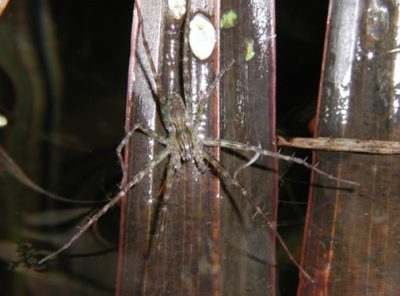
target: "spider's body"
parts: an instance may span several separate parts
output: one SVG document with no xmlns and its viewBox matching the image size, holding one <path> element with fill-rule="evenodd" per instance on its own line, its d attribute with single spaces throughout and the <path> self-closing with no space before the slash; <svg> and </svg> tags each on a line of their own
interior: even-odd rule
<svg viewBox="0 0 400 296">
<path fill-rule="evenodd" d="M 199 160 L 198 157 L 199 153 L 202 149 L 202 144 L 201 146 L 200 140 L 197 134 L 194 130 L 191 122 L 185 108 L 181 102 L 180 112 L 174 112 L 173 116 L 171 116 L 171 124 L 168 129 L 169 133 L 169 138 L 170 148 L 172 152 L 178 154 L 182 161 L 196 161 L 196 164 Z M 179 96 L 180 101 L 182 100 Z"/>
<path fill-rule="evenodd" d="M 200 160 L 199 157 L 203 148 L 199 139 L 195 132 L 193 130 L 191 126 L 186 123 L 180 126 L 174 126 L 170 132 L 170 139 L 172 151 L 175 153 L 177 153 L 184 162 L 189 161 L 196 161 L 197 164 Z"/>
</svg>

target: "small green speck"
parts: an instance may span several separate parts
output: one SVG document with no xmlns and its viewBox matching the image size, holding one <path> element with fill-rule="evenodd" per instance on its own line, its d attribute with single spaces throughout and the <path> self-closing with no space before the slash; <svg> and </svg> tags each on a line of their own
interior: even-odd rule
<svg viewBox="0 0 400 296">
<path fill-rule="evenodd" d="M 254 44 L 253 40 L 246 40 L 245 58 L 246 63 L 247 62 L 251 60 L 252 60 L 255 55 Z"/>
<path fill-rule="evenodd" d="M 238 18 L 237 13 L 233 10 L 231 9 L 224 13 L 222 16 L 220 24 L 221 29 L 228 29 L 233 27 L 236 25 L 237 19 Z"/>
</svg>

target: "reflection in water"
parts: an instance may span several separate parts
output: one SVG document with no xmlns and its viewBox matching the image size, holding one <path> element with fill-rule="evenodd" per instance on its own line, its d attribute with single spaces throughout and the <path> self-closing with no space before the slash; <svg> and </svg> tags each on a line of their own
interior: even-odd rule
<svg viewBox="0 0 400 296">
<path fill-rule="evenodd" d="M 335 48 L 336 61 L 341 61 L 334 64 L 334 69 L 331 70 L 333 74 L 332 80 L 334 83 L 334 90 L 333 95 L 338 97 L 336 99 L 338 103 L 332 115 L 336 117 L 338 121 L 342 126 L 348 123 L 350 90 L 352 74 L 353 63 L 357 55 L 357 43 L 358 34 L 357 23 L 353 20 L 359 18 L 360 4 L 361 3 L 355 2 L 354 7 L 350 11 L 354 12 L 341 14 L 343 17 L 339 26 L 344 28 L 340 30 L 341 33 L 335 36 L 338 45 Z"/>
<path fill-rule="evenodd" d="M 339 96 L 337 99 L 338 103 L 337 107 L 336 114 L 335 114 L 337 118 L 340 118 L 340 122 L 342 125 L 346 125 L 348 121 L 349 111 L 350 86 L 349 88 L 350 81 L 348 81 L 348 84 L 344 85 L 343 84 L 337 85 L 337 88 Z M 345 73 L 349 74 L 350 77 L 350 73 Z"/>
<path fill-rule="evenodd" d="M 366 55 L 367 59 L 372 60 L 374 57 L 374 52 L 372 51 L 368 51 Z"/>
<path fill-rule="evenodd" d="M 400 85 L 398 84 L 397 84 L 394 90 L 394 98 L 392 106 L 392 115 L 390 116 L 395 116 L 397 113 L 399 108 L 400 90 Z M 397 70 L 400 71 L 400 69 Z"/>
<path fill-rule="evenodd" d="M 207 78 L 212 76 L 210 70 L 206 64 L 199 64 L 197 68 L 193 65 L 192 69 L 196 69 L 199 72 L 193 72 L 191 76 L 192 81 L 190 82 L 191 86 L 197 86 L 195 87 L 190 87 L 190 98 L 192 99 L 193 109 L 194 114 L 191 115 L 192 124 L 195 117 L 197 111 L 199 107 L 199 100 L 201 95 L 206 93 L 209 87 L 210 82 Z M 205 138 L 207 125 L 208 121 L 207 110 L 210 107 L 206 103 L 205 109 L 200 116 L 200 123 L 199 127 L 197 131 L 200 138 L 203 139 Z"/>
<path fill-rule="evenodd" d="M 398 51 L 396 52 L 391 52 L 390 57 L 394 54 L 393 61 L 393 69 L 392 73 L 393 73 L 392 79 L 393 91 L 392 105 L 390 109 L 391 114 L 389 115 L 389 119 L 396 118 L 399 110 L 400 102 L 400 52 Z M 393 26 L 394 30 L 393 34 L 394 44 L 395 49 L 400 47 L 400 28 L 398 24 L 400 23 L 400 16 L 398 15 L 398 19 L 394 22 L 398 25 Z"/>
</svg>

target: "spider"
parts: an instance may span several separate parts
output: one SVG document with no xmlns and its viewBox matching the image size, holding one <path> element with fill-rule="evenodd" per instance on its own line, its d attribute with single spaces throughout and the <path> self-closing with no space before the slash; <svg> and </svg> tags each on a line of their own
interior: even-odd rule
<svg viewBox="0 0 400 296">
<path fill-rule="evenodd" d="M 88 219 L 79 229 L 62 247 L 38 261 L 39 265 L 53 259 L 69 247 L 90 227 L 111 208 L 117 204 L 128 192 L 132 188 L 155 169 L 164 160 L 168 161 L 160 210 L 160 233 L 163 232 L 168 210 L 168 205 L 175 176 L 182 170 L 182 166 L 186 163 L 193 163 L 200 173 L 204 173 L 207 169 L 211 169 L 229 185 L 238 188 L 242 194 L 265 222 L 268 227 L 274 234 L 292 261 L 307 278 L 312 279 L 294 258 L 282 238 L 276 230 L 276 226 L 252 196 L 228 170 L 224 168 L 217 158 L 206 149 L 215 147 L 229 149 L 235 151 L 250 152 L 260 155 L 275 158 L 302 165 L 333 180 L 338 180 L 335 176 L 327 174 L 313 165 L 309 164 L 306 160 L 266 150 L 260 147 L 229 140 L 199 136 L 199 131 L 202 121 L 201 117 L 206 107 L 208 99 L 224 75 L 230 70 L 234 61 L 218 73 L 206 91 L 201 94 L 196 110 L 193 114 L 188 91 L 185 90 L 185 97 L 178 92 L 167 95 L 162 85 L 160 76 L 157 72 L 155 64 L 151 56 L 150 47 L 145 35 L 143 16 L 140 9 L 136 6 L 136 15 L 138 19 L 143 47 L 145 51 L 147 61 L 150 67 L 154 85 L 150 83 L 155 99 L 160 107 L 160 111 L 162 122 L 165 128 L 166 135 L 162 135 L 142 123 L 135 124 L 125 136 L 118 147 L 117 152 L 120 163 L 124 162 L 122 155 L 123 149 L 134 134 L 141 133 L 157 142 L 165 148 L 157 155 L 142 169 L 126 182 L 125 186 L 99 210 L 92 215 Z M 184 42 L 185 52 L 189 45 L 187 33 L 185 32 Z M 342 182 L 356 185 L 353 181 L 339 180 Z M 183 63 L 187 63 L 187 57 L 183 58 Z M 186 23 L 189 23 L 189 19 L 186 15 Z"/>
</svg>

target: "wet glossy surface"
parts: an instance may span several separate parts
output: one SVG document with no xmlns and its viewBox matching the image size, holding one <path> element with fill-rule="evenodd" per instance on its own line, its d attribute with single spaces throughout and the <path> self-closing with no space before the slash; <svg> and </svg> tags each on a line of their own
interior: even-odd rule
<svg viewBox="0 0 400 296">
<path fill-rule="evenodd" d="M 125 223 L 122 229 L 119 294 L 141 291 L 147 295 L 159 294 L 168 295 L 204 295 L 217 294 L 274 295 L 274 242 L 262 219 L 252 217 L 254 210 L 238 191 L 220 183 L 210 170 L 201 175 L 193 164 L 184 163 L 183 172 L 175 177 L 164 233 L 159 235 L 160 223 L 157 219 L 157 206 L 147 201 L 154 199 L 158 202 L 162 194 L 165 164 L 134 189 L 126 202 L 123 217 Z M 234 67 L 223 78 L 220 84 L 220 93 L 210 97 L 202 119 L 200 134 L 210 137 L 232 139 L 273 149 L 270 141 L 274 133 L 274 72 L 274 58 L 271 39 L 264 37 L 273 35 L 273 17 L 271 4 L 267 1 L 243 7 L 235 1 L 228 3 L 224 1 L 220 10 L 217 1 L 192 1 L 190 12 L 200 10 L 218 24 L 220 14 L 227 7 L 235 9 L 239 15 L 239 24 L 237 28 L 220 32 L 220 51 L 215 51 L 211 59 L 201 62 L 191 56 L 187 64 L 190 77 L 184 77 L 188 92 L 186 104 L 190 110 L 197 110 L 197 98 L 210 84 L 216 71 L 225 67 L 235 58 Z M 172 40 L 175 33 L 173 24 L 153 11 L 164 11 L 160 7 L 142 7 L 146 31 L 153 51 L 160 42 L 163 74 L 162 78 L 166 92 L 171 93 L 182 90 L 182 76 L 176 56 L 176 49 Z M 247 168 L 240 171 L 239 178 L 243 184 L 262 205 L 266 213 L 274 213 L 276 204 L 276 179 L 274 161 L 261 159 L 257 168 Z M 138 79 L 137 88 L 129 99 L 132 104 L 131 122 L 148 122 L 161 133 L 165 133 L 154 107 L 146 108 L 144 101 L 153 99 L 149 90 L 142 93 L 141 87 L 148 88 L 148 81 Z M 153 146 L 143 135 L 136 135 L 130 150 L 132 174 L 140 169 L 163 147 Z M 216 156 L 221 153 L 221 163 L 232 173 L 243 164 L 247 162 L 247 158 L 237 158 L 235 153 L 211 151 Z M 241 35 L 254 39 L 256 54 L 253 60 L 245 63 Z M 162 18 L 161 33 L 164 38 L 157 40 L 158 27 L 153 33 L 146 24 L 159 24 Z M 147 58 L 141 50 L 138 59 L 141 64 Z M 267 21 L 257 21 L 258 14 L 268 16 Z M 157 238 L 162 242 L 159 246 Z"/>
<path fill-rule="evenodd" d="M 399 225 L 400 197 L 400 189 L 398 181 L 400 160 L 398 155 L 387 156 L 347 153 L 317 153 L 316 158 L 321 164 L 320 168 L 337 174 L 344 179 L 350 179 L 361 183 L 360 187 L 351 191 L 334 189 L 343 185 L 324 181 L 320 176 L 314 176 L 313 182 L 319 186 L 313 188 L 310 200 L 308 222 L 305 237 L 307 241 L 303 258 L 305 266 L 317 282 L 313 285 L 303 279 L 300 291 L 300 295 L 395 295 L 400 289 L 398 280 L 400 272 L 398 241 L 400 237 Z M 398 1 L 372 1 L 332 1 L 330 11 L 330 23 L 327 39 L 317 132 L 317 136 L 399 141 L 399 55 L 392 51 L 399 47 L 399 38 L 400 18 L 398 13 L 399 5 Z"/>
</svg>

